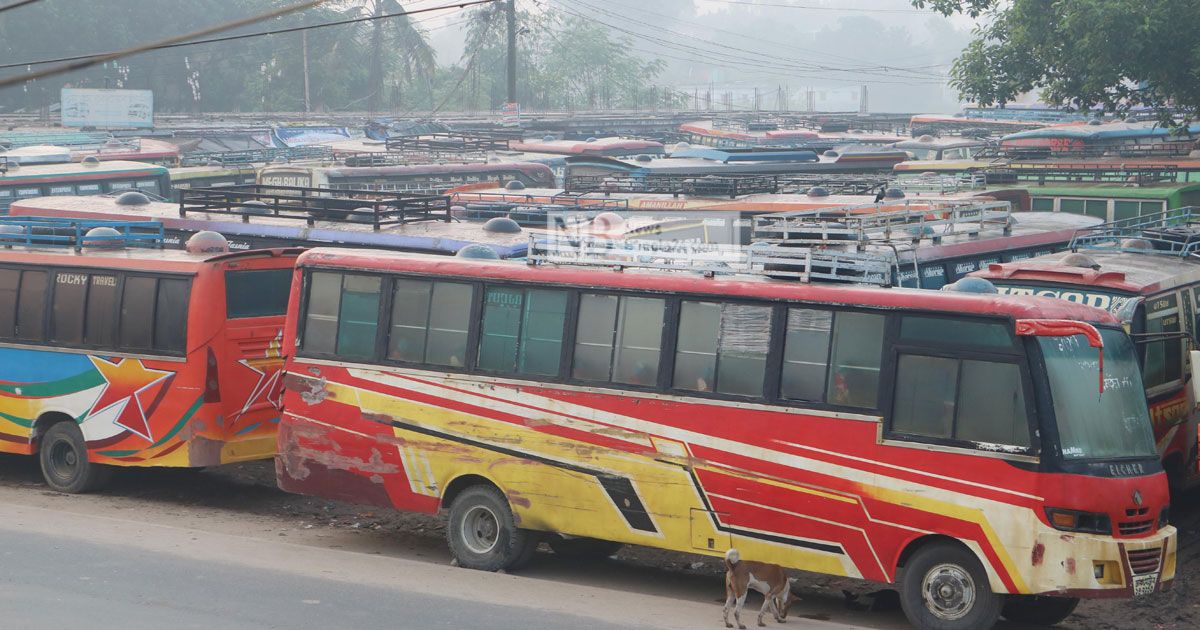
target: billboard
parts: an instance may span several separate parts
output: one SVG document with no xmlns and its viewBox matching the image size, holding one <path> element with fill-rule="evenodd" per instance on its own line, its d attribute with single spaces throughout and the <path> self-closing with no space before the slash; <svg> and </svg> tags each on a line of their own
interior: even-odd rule
<svg viewBox="0 0 1200 630">
<path fill-rule="evenodd" d="M 130 128 L 153 128 L 153 92 L 149 90 L 97 89 L 62 88 L 61 93 L 61 108 L 62 126 L 67 127 Z"/>
</svg>

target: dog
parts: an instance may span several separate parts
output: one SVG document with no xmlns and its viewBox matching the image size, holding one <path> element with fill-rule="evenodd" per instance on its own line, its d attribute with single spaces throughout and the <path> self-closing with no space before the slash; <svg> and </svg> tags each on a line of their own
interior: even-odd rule
<svg viewBox="0 0 1200 630">
<path fill-rule="evenodd" d="M 750 588 L 763 594 L 764 602 L 759 612 L 757 622 L 758 626 L 765 626 L 764 615 L 769 608 L 775 620 L 779 623 L 785 623 L 789 608 L 799 599 L 791 591 L 792 579 L 788 578 L 783 567 L 778 565 L 740 559 L 740 553 L 732 548 L 726 552 L 724 561 L 726 569 L 726 599 L 723 620 L 727 628 L 734 627 L 729 621 L 729 613 L 732 608 L 737 625 L 740 630 L 746 630 L 740 619 L 740 614 Z"/>
</svg>

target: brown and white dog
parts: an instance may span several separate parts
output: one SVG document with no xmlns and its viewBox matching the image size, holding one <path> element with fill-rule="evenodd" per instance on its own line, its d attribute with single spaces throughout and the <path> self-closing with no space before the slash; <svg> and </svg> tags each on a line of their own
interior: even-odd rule
<svg viewBox="0 0 1200 630">
<path fill-rule="evenodd" d="M 731 607 L 739 629 L 746 630 L 739 617 L 750 588 L 764 594 L 764 602 L 757 619 L 758 626 L 765 626 L 763 618 L 769 608 L 778 623 L 784 623 L 791 605 L 798 600 L 791 592 L 791 581 L 782 566 L 767 563 L 741 560 L 739 551 L 732 548 L 725 553 L 726 579 L 726 599 L 723 619 L 727 628 L 734 627 L 729 622 L 729 614 Z"/>
</svg>

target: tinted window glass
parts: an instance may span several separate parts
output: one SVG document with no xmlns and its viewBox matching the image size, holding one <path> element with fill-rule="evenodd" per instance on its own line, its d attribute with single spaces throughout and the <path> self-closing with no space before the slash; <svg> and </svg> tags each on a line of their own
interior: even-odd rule
<svg viewBox="0 0 1200 630">
<path fill-rule="evenodd" d="M 52 299 L 51 325 L 51 340 L 66 344 L 80 344 L 83 340 L 84 318 L 84 306 L 89 278 L 86 273 L 58 272 L 55 275 L 55 286 Z"/>
<path fill-rule="evenodd" d="M 618 300 L 617 296 L 585 294 L 580 297 L 572 374 L 576 379 L 608 381 L 611 373 L 616 324 Z"/>
<path fill-rule="evenodd" d="M 173 352 L 184 352 L 186 348 L 186 333 L 190 282 L 182 279 L 159 279 L 158 284 L 157 301 L 155 313 L 155 349 Z"/>
<path fill-rule="evenodd" d="M 554 375 L 558 373 L 561 359 L 563 335 L 567 302 L 567 294 L 563 291 L 539 290 L 531 290 L 527 292 L 519 355 L 518 371 L 527 374 Z"/>
<path fill-rule="evenodd" d="M 395 280 L 388 359 L 458 367 L 465 365 L 465 361 L 471 306 L 472 289 L 470 285 L 454 283 L 405 280 Z"/>
<path fill-rule="evenodd" d="M 286 313 L 291 285 L 292 269 L 269 269 L 267 270 L 251 270 L 231 271 L 225 272 L 227 317 L 231 319 L 270 316 L 280 316 Z"/>
<path fill-rule="evenodd" d="M 388 359 L 411 362 L 424 362 L 431 290 L 432 282 L 408 280 L 395 280 L 394 285 L 392 319 L 389 337 Z"/>
<path fill-rule="evenodd" d="M 381 277 L 346 275 L 343 279 L 340 308 L 337 322 L 337 354 L 342 357 L 365 359 L 375 356 L 376 335 L 381 295 Z"/>
<path fill-rule="evenodd" d="M 1140 204 L 1136 201 L 1132 201 L 1114 200 L 1114 220 L 1120 220 L 1134 218 L 1139 215 Z"/>
<path fill-rule="evenodd" d="M 719 338 L 720 314 L 720 304 L 705 302 L 685 302 L 681 304 L 676 350 L 673 386 L 678 389 L 706 392 L 713 390 L 716 373 L 716 355 Z"/>
<path fill-rule="evenodd" d="M 340 303 L 341 285 L 341 274 L 322 272 L 313 272 L 309 279 L 309 290 L 306 307 L 304 337 L 302 346 L 305 351 L 323 354 L 333 354 L 335 350 L 338 311 Z"/>
<path fill-rule="evenodd" d="M 1182 353 L 1183 347 L 1181 338 L 1172 340 L 1153 341 L 1143 344 L 1145 356 L 1143 371 L 1143 379 L 1145 387 L 1150 388 L 1179 380 L 1182 375 Z M 1146 302 L 1146 333 L 1177 333 L 1181 331 L 1177 295 L 1173 293 L 1154 297 Z"/>
<path fill-rule="evenodd" d="M 955 411 L 958 371 L 958 361 L 954 359 L 911 355 L 901 355 L 898 362 L 893 412 L 892 431 L 923 436 L 950 438 L 952 434 Z"/>
<path fill-rule="evenodd" d="M 1060 199 L 1059 202 L 1060 211 L 1063 212 L 1077 214 L 1084 214 L 1085 210 L 1085 204 L 1083 199 Z"/>
<path fill-rule="evenodd" d="M 657 382 L 665 311 L 665 300 L 654 298 L 621 297 L 616 334 L 617 340 L 612 379 L 615 382 L 637 385 L 653 385 Z"/>
<path fill-rule="evenodd" d="M 877 401 L 885 319 L 882 315 L 846 312 L 838 314 L 835 322 L 828 390 L 828 403 L 864 408 L 875 408 Z"/>
<path fill-rule="evenodd" d="M 20 271 L 8 269 L 0 269 L 0 337 L 10 338 L 15 336 L 17 298 L 20 276 Z"/>
<path fill-rule="evenodd" d="M 520 332 L 524 296 L 521 290 L 508 289 L 489 287 L 485 294 L 478 363 L 481 369 L 500 371 L 514 371 L 518 337 Z"/>
<path fill-rule="evenodd" d="M 153 319 L 156 300 L 156 279 L 141 277 L 127 277 L 125 281 L 121 305 L 120 334 L 121 346 L 126 349 L 137 350 L 147 350 L 152 348 L 154 328 Z"/>
<path fill-rule="evenodd" d="M 1003 324 L 962 320 L 958 319 L 907 316 L 902 319 L 901 328 L 901 338 L 906 341 L 933 343 L 948 343 L 958 345 L 967 345 L 1001 347 L 1012 347 L 1013 342 L 1007 326 Z"/>
<path fill-rule="evenodd" d="M 1107 200 L 1087 200 L 1085 203 L 1085 214 L 1089 216 L 1099 218 L 1103 220 L 1108 220 L 1108 204 Z"/>
<path fill-rule="evenodd" d="M 1031 200 L 1031 209 L 1034 211 L 1045 211 L 1049 212 L 1054 210 L 1054 199 L 1046 197 L 1036 197 Z"/>
<path fill-rule="evenodd" d="M 790 308 L 788 314 L 781 382 L 781 396 L 787 399 L 817 401 L 824 401 L 828 357 L 833 316 L 829 311 L 795 308 Z"/>
<path fill-rule="evenodd" d="M 84 343 L 89 345 L 112 346 L 116 344 L 115 330 L 118 287 L 116 275 L 99 274 L 91 276 L 87 297 L 84 333 Z"/>
<path fill-rule="evenodd" d="M 46 281 L 46 272 L 23 271 L 18 299 L 17 330 L 17 338 L 24 340 L 39 341 L 44 338 L 44 321 Z"/>
<path fill-rule="evenodd" d="M 968 441 L 1029 447 L 1031 443 L 1026 406 L 1020 370 L 1016 364 L 964 360 L 962 364 L 960 380 L 959 406 L 955 432 L 955 438 Z"/>
</svg>

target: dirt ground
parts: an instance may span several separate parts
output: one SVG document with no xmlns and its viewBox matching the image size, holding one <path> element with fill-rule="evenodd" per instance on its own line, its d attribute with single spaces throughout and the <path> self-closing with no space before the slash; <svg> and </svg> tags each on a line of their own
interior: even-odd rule
<svg viewBox="0 0 1200 630">
<path fill-rule="evenodd" d="M 299 539 L 323 538 L 332 529 L 338 533 L 357 530 L 376 540 L 384 536 L 401 553 L 436 561 L 446 561 L 444 520 L 437 516 L 397 512 L 283 493 L 275 487 L 273 467 L 269 461 L 196 471 L 184 470 L 122 470 L 104 494 L 130 510 L 153 512 L 159 517 L 204 520 L 215 528 L 233 532 L 252 531 Z M 1200 493 L 1195 493 L 1181 505 L 1173 506 L 1175 524 L 1181 531 L 1179 573 L 1172 591 L 1135 601 L 1086 600 L 1060 628 L 1111 630 L 1133 628 L 1164 630 L 1200 628 L 1200 545 Z M 801 572 L 795 588 L 802 597 L 843 602 L 857 624 L 887 628 L 898 627 L 895 598 L 883 593 L 888 586 Z M 666 584 L 702 581 L 713 585 L 713 601 L 720 600 L 720 562 L 715 558 L 626 545 L 615 557 L 618 564 L 654 575 L 656 582 Z M 43 487 L 33 458 L 0 456 L 0 486 L 18 487 L 50 497 L 57 495 Z M 811 619 L 829 620 L 827 613 L 808 615 Z M 344 537 L 337 537 L 329 547 L 343 546 Z M 548 562 L 548 553 L 540 561 Z"/>
</svg>

